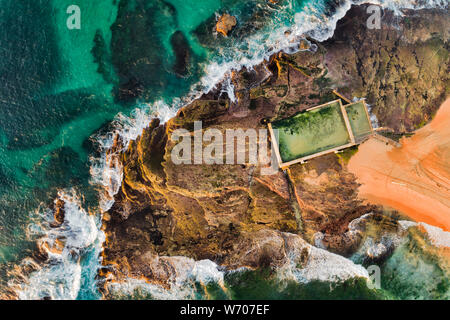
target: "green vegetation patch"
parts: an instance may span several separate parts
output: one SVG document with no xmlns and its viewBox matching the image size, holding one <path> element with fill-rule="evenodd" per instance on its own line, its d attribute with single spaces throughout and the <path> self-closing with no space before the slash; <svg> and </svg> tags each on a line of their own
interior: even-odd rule
<svg viewBox="0 0 450 320">
<path fill-rule="evenodd" d="M 343 164 L 348 164 L 352 156 L 356 154 L 358 151 L 358 147 L 357 145 L 349 148 L 348 148 L 337 154 L 338 158 L 342 161 Z"/>
</svg>

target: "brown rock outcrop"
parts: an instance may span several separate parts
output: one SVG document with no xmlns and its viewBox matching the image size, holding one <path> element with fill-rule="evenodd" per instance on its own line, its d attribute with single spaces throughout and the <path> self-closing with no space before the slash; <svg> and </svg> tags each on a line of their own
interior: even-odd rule
<svg viewBox="0 0 450 320">
<path fill-rule="evenodd" d="M 237 23 L 237 19 L 235 17 L 228 14 L 224 14 L 219 17 L 219 18 L 216 25 L 216 31 L 224 35 L 224 36 L 228 36 L 228 33 L 235 27 Z"/>
<path fill-rule="evenodd" d="M 329 70 L 327 77 L 348 97 L 366 97 L 381 125 L 392 128 L 397 132 L 410 132 L 428 122 L 449 93 L 450 74 L 449 49 L 450 22 L 448 18 L 449 10 L 421 10 L 419 15 L 416 11 L 406 11 L 405 16 L 400 19 L 389 11 L 385 11 L 381 30 L 368 30 L 361 17 L 367 17 L 364 8 L 354 7 L 338 24 L 334 37 L 323 44 L 327 51 L 324 63 Z"/>
<path fill-rule="evenodd" d="M 53 205 L 54 206 L 53 211 L 54 209 L 54 221 L 49 225 L 54 228 L 61 226 L 64 221 L 65 215 L 64 207 L 65 203 L 64 200 L 60 199 L 57 199 Z"/>
</svg>

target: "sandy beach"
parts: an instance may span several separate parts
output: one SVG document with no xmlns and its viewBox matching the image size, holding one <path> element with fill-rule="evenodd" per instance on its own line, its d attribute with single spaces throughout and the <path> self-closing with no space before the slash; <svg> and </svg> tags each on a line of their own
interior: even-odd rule
<svg viewBox="0 0 450 320">
<path fill-rule="evenodd" d="M 349 163 L 349 170 L 356 175 L 361 184 L 359 196 L 373 203 L 384 205 L 396 209 L 416 221 L 426 223 L 441 228 L 446 231 L 450 231 L 450 99 L 447 99 L 438 111 L 431 123 L 416 131 L 415 135 L 409 138 L 404 138 L 400 141 L 402 146 L 397 148 L 375 138 L 371 138 L 360 146 L 357 154 L 352 157 Z"/>
</svg>

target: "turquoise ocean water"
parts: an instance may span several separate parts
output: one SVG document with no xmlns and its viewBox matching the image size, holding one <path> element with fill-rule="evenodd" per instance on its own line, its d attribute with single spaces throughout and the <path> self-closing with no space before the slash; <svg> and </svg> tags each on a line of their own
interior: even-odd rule
<svg viewBox="0 0 450 320">
<path fill-rule="evenodd" d="M 157 111 L 169 114 L 189 98 L 210 88 L 225 76 L 230 69 L 253 65 L 280 49 L 291 50 L 283 32 L 293 30 L 293 36 L 305 33 L 321 41 L 331 34 L 336 20 L 349 8 L 350 1 L 281 0 L 279 5 L 273 5 L 264 0 L 168 0 L 164 1 L 150 0 L 0 0 L 0 273 L 0 288 L 7 288 L 14 267 L 32 254 L 37 238 L 50 231 L 42 229 L 46 209 L 60 192 L 73 201 L 73 221 L 65 234 L 79 250 L 77 261 L 64 261 L 31 276 L 22 298 L 41 298 L 48 295 L 54 298 L 96 299 L 100 297 L 94 284 L 101 237 L 98 227 L 99 217 L 86 212 L 99 212 L 100 188 L 94 182 L 103 181 L 101 175 L 107 170 L 100 161 L 93 165 L 92 159 L 102 159 L 101 137 L 111 137 L 107 134 L 120 126 L 132 137 L 139 133 L 139 124 L 144 125 L 149 112 Z M 365 298 L 402 297 L 400 293 L 388 288 L 386 292 L 371 291 L 359 282 L 341 284 L 331 291 L 329 283 L 286 284 L 282 287 L 265 271 L 228 275 L 225 279 L 232 293 L 223 293 L 219 287 L 210 284 L 208 297 L 251 298 L 306 298 L 325 297 Z M 238 26 L 229 38 L 217 37 L 212 33 L 217 13 L 228 12 L 238 17 Z M 74 4 L 81 8 L 81 30 L 69 30 L 66 25 L 68 7 Z M 391 281 L 397 288 L 405 284 L 393 271 Z M 387 270 L 394 270 L 401 259 L 395 255 Z M 443 283 L 439 292 L 447 292 L 448 284 Z M 200 289 L 197 297 L 206 297 Z M 269 291 L 275 295 L 258 295 Z M 390 1 L 380 1 L 390 7 Z M 413 6 L 405 0 L 405 7 Z"/>
</svg>

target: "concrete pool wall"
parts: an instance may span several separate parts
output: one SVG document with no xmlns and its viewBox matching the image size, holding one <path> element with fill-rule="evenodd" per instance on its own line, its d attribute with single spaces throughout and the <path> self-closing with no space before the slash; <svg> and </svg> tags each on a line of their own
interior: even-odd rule
<svg viewBox="0 0 450 320">
<path fill-rule="evenodd" d="M 372 134 L 373 130 L 364 100 L 343 106 L 341 99 L 338 99 L 325 104 L 310 108 L 305 111 L 285 119 L 278 120 L 268 124 L 268 126 L 274 146 L 274 150 L 280 167 L 284 168 L 296 163 L 303 163 L 307 160 L 326 154 L 344 149 L 360 143 L 366 137 Z"/>
</svg>

